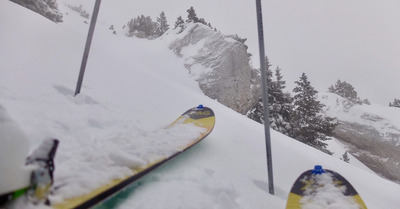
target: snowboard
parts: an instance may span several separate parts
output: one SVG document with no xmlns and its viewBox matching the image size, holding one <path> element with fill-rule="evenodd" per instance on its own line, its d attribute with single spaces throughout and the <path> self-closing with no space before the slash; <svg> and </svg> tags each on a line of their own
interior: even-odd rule
<svg viewBox="0 0 400 209">
<path fill-rule="evenodd" d="M 327 208 L 356 209 L 368 209 L 360 196 L 354 188 L 343 176 L 332 170 L 322 169 L 322 166 L 315 166 L 314 170 L 308 170 L 301 174 L 295 182 L 290 191 L 287 202 L 286 209 L 321 208 Z"/>
<path fill-rule="evenodd" d="M 194 133 L 193 140 L 176 148 L 175 152 L 169 156 L 165 156 L 155 160 L 139 168 L 131 168 L 134 174 L 121 179 L 116 179 L 106 184 L 101 186 L 89 193 L 82 196 L 77 197 L 65 200 L 65 201 L 58 204 L 52 205 L 53 208 L 62 209 L 72 208 L 77 209 L 89 208 L 101 206 L 105 201 L 111 199 L 130 185 L 156 168 L 187 150 L 210 134 L 214 127 L 215 121 L 215 116 L 212 109 L 200 105 L 186 111 L 167 127 L 164 129 L 168 129 L 183 124 L 187 124 L 202 128 L 200 133 Z"/>
<path fill-rule="evenodd" d="M 53 183 L 54 159 L 59 142 L 57 139 L 48 139 L 43 141 L 41 145 L 31 153 L 26 160 L 25 166 L 29 168 L 30 173 L 30 177 L 29 181 L 27 185 L 19 189 L 2 194 L 0 194 L 0 208 L 5 207 L 9 203 L 14 200 L 24 195 L 28 198 L 29 201 L 35 204 L 42 202 L 48 204 L 48 200 L 47 198 L 51 187 Z"/>
<path fill-rule="evenodd" d="M 40 202 L 48 202 L 47 197 L 50 191 L 50 188 L 53 182 L 53 175 L 54 167 L 53 160 L 55 156 L 58 145 L 58 139 L 48 139 L 43 141 L 41 145 L 37 148 L 27 157 L 29 150 L 29 143 L 26 137 L 15 121 L 11 119 L 6 109 L 0 104 L 0 142 L 1 146 L 0 157 L 0 208 L 5 208 L 15 200 L 21 197 L 27 197 L 32 202 L 36 204 Z"/>
</svg>

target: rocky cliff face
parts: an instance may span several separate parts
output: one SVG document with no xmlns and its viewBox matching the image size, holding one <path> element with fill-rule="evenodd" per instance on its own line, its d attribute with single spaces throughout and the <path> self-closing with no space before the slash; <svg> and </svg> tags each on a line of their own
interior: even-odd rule
<svg viewBox="0 0 400 209">
<path fill-rule="evenodd" d="M 378 130 L 371 126 L 343 121 L 339 121 L 340 125 L 335 129 L 335 137 L 352 145 L 349 152 L 366 165 L 372 170 L 389 179 L 400 183 L 400 146 L 396 146 L 395 142 L 390 140 L 386 140 L 384 136 Z M 400 134 L 387 133 L 398 139 L 400 138 Z"/>
<path fill-rule="evenodd" d="M 178 37 L 170 44 L 170 48 L 176 54 L 185 60 L 185 66 L 193 77 L 199 82 L 199 85 L 204 94 L 235 110 L 240 113 L 245 114 L 257 102 L 261 95 L 260 82 L 260 76 L 258 72 L 250 67 L 248 60 L 246 48 L 243 43 L 236 40 L 231 36 L 226 36 L 213 30 L 207 26 L 200 24 L 188 24 L 185 31 L 175 37 Z"/>
<path fill-rule="evenodd" d="M 349 152 L 370 168 L 372 170 L 386 178 L 396 182 L 400 183 L 400 118 L 400 109 L 393 108 L 376 105 L 355 105 L 350 107 L 346 107 L 346 99 L 334 94 L 321 94 L 323 103 L 327 105 L 325 111 L 327 115 L 338 119 L 339 124 L 335 130 L 335 137 L 349 144 Z"/>
</svg>

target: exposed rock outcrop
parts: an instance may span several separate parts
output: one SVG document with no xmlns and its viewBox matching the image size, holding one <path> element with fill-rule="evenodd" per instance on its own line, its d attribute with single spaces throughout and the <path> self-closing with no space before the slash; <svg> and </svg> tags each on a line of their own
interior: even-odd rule
<svg viewBox="0 0 400 209">
<path fill-rule="evenodd" d="M 397 141 L 393 140 L 387 140 L 378 130 L 371 126 L 368 126 L 357 123 L 352 123 L 344 121 L 340 121 L 340 123 L 335 130 L 335 137 L 346 142 L 351 144 L 350 153 L 352 154 L 372 170 L 389 179 L 400 183 L 400 146 L 396 146 Z M 400 134 L 387 133 L 393 137 L 400 138 Z"/>
<path fill-rule="evenodd" d="M 233 109 L 242 114 L 246 114 L 251 107 L 257 102 L 261 95 L 260 82 L 260 76 L 258 72 L 250 67 L 247 55 L 247 51 L 243 43 L 236 40 L 231 36 L 226 36 L 213 30 L 207 26 L 200 24 L 189 24 L 184 32 L 179 34 L 177 39 L 170 44 L 170 48 L 176 54 L 185 59 L 185 66 L 199 83 L 201 90 L 208 96 Z"/>
</svg>

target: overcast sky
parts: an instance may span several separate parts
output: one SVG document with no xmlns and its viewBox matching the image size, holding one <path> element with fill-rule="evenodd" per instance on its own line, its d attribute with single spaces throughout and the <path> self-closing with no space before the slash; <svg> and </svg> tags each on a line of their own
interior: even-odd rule
<svg viewBox="0 0 400 209">
<path fill-rule="evenodd" d="M 400 0 L 337 0 L 333 1 L 321 0 L 262 0 L 266 53 L 274 67 L 279 65 L 291 91 L 303 71 L 307 74 L 311 83 L 318 91 L 323 92 L 339 79 L 346 81 L 354 86 L 362 99 L 367 98 L 372 102 L 386 105 L 395 98 L 400 98 Z M 121 0 L 102 0 L 98 23 L 119 25 L 126 24 L 130 19 L 142 14 L 151 16 L 154 21 L 161 11 L 165 12 L 169 23 L 172 27 L 179 14 L 186 20 L 187 15 L 186 11 L 190 6 L 194 7 L 198 16 L 203 18 L 210 23 L 224 34 L 237 34 L 241 37 L 248 39 L 249 52 L 253 54 L 253 66 L 259 67 L 258 43 L 255 0 L 149 0 L 143 1 Z M 95 0 L 65 0 L 70 2 L 75 1 L 79 4 L 87 4 Z M 113 14 L 118 11 L 118 15 Z"/>
</svg>

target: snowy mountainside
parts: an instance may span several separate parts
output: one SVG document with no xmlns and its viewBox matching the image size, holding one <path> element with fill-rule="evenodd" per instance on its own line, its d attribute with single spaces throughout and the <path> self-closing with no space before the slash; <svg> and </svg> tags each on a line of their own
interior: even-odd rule
<svg viewBox="0 0 400 209">
<path fill-rule="evenodd" d="M 167 39 L 149 40 L 138 39 L 112 34 L 106 25 L 97 24 L 81 93 L 77 97 L 73 95 L 88 27 L 83 18 L 64 7 L 59 6 L 64 15 L 64 22 L 56 24 L 33 12 L 8 1 L 0 1 L 0 48 L 0 103 L 28 138 L 31 151 L 45 138 L 56 137 L 61 141 L 56 156 L 55 185 L 64 185 L 64 189 L 55 190 L 50 199 L 53 203 L 83 193 L 113 178 L 123 176 L 128 170 L 116 155 L 123 153 L 130 155 L 132 150 L 143 147 L 141 141 L 154 137 L 160 140 L 175 136 L 168 133 L 158 132 L 187 109 L 201 103 L 212 108 L 216 115 L 216 125 L 211 135 L 191 150 L 147 176 L 118 208 L 284 208 L 287 196 L 294 181 L 302 172 L 311 168 L 316 164 L 321 164 L 326 168 L 337 171 L 352 183 L 370 209 L 397 208 L 399 203 L 400 186 L 384 179 L 365 169 L 339 160 L 274 131 L 271 131 L 275 190 L 274 196 L 268 194 L 264 133 L 263 126 L 205 96 L 194 79 L 188 73 L 184 61 L 168 49 L 169 43 Z M 47 208 L 42 205 L 28 205 L 21 199 L 13 208 Z"/>
<path fill-rule="evenodd" d="M 332 93 L 321 93 L 319 96 L 322 102 L 326 105 L 325 110 L 326 115 L 337 118 L 340 123 L 335 130 L 335 137 L 351 145 L 349 151 L 370 168 L 376 172 L 389 179 L 400 182 L 400 108 L 386 107 L 377 104 L 365 105 L 358 105 L 348 106 L 348 100 Z"/>
<path fill-rule="evenodd" d="M 400 146 L 400 109 L 392 107 L 387 107 L 380 105 L 373 104 L 369 105 L 355 105 L 350 107 L 346 107 L 347 100 L 335 94 L 329 93 L 323 93 L 318 96 L 321 97 L 321 101 L 326 105 L 325 111 L 327 115 L 336 117 L 340 120 L 352 123 L 357 123 L 361 125 L 370 126 L 378 131 L 381 138 L 381 140 L 394 146 Z"/>
</svg>

